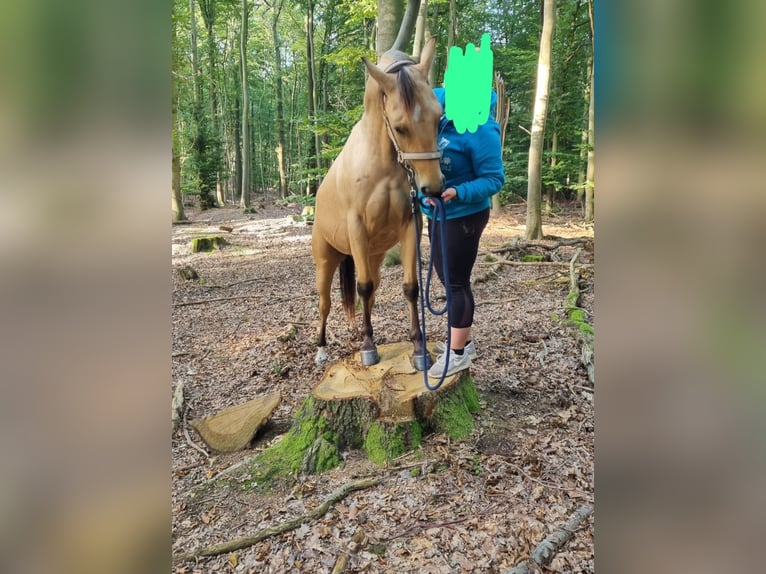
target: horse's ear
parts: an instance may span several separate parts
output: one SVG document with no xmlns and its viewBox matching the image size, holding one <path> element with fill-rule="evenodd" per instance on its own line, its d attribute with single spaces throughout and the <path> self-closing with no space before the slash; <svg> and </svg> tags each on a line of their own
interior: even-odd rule
<svg viewBox="0 0 766 574">
<path fill-rule="evenodd" d="M 371 62 L 363 56 L 362 59 L 370 74 L 377 82 L 382 89 L 386 92 L 392 92 L 396 87 L 396 80 L 393 74 L 388 74 L 382 70 L 375 64 Z"/>
<path fill-rule="evenodd" d="M 427 76 L 429 74 L 433 61 L 435 55 L 436 37 L 432 36 L 426 43 L 421 53 L 420 63 L 418 65 L 422 73 Z"/>
</svg>

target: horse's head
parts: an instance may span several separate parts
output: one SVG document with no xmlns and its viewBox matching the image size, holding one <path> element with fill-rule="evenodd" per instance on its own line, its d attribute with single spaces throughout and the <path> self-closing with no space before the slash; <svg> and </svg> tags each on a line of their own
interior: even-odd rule
<svg viewBox="0 0 766 574">
<path fill-rule="evenodd" d="M 425 195 L 438 196 L 443 192 L 444 178 L 440 170 L 437 143 L 438 127 L 442 109 L 428 81 L 428 77 L 435 53 L 435 38 L 430 38 L 423 50 L 420 62 L 416 63 L 399 51 L 390 51 L 383 55 L 379 66 L 363 59 L 372 79 L 379 88 L 380 98 L 370 104 L 381 112 L 390 139 L 400 161 L 414 179 L 415 186 Z"/>
</svg>

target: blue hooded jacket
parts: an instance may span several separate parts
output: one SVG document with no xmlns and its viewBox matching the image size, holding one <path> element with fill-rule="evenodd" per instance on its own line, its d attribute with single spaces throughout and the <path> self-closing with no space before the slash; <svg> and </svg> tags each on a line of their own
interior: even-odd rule
<svg viewBox="0 0 766 574">
<path fill-rule="evenodd" d="M 488 121 L 479 127 L 475 133 L 466 132 L 460 135 L 451 120 L 447 120 L 443 112 L 440 122 L 437 144 L 442 153 L 440 167 L 446 181 L 445 188 L 452 187 L 457 190 L 457 198 L 445 204 L 446 219 L 453 219 L 477 213 L 491 206 L 491 196 L 500 191 L 505 181 L 501 151 L 500 127 L 494 118 L 497 96 L 493 90 L 491 94 L 490 115 Z M 444 111 L 445 103 L 445 88 L 434 88 L 434 92 Z M 433 207 L 420 202 L 422 211 L 429 219 L 433 217 Z"/>
</svg>

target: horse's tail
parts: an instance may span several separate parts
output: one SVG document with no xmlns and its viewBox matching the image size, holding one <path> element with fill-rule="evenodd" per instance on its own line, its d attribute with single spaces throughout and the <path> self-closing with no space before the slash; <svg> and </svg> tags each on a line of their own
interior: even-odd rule
<svg viewBox="0 0 766 574">
<path fill-rule="evenodd" d="M 341 261 L 339 268 L 339 275 L 341 294 L 344 309 L 350 323 L 355 323 L 356 292 L 355 265 L 352 256 L 348 255 Z"/>
</svg>

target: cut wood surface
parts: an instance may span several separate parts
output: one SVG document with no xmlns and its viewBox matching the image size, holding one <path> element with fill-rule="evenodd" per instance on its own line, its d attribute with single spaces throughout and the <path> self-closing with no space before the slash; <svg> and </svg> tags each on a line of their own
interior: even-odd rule
<svg viewBox="0 0 766 574">
<path fill-rule="evenodd" d="M 209 447 L 220 452 L 234 452 L 242 449 L 250 442 L 257 431 L 269 418 L 281 401 L 281 394 L 277 391 L 236 406 L 221 411 L 208 417 L 190 422 L 192 426 L 200 435 Z"/>
<path fill-rule="evenodd" d="M 365 398 L 378 404 L 380 411 L 378 419 L 384 422 L 403 422 L 415 420 L 415 398 L 432 393 L 425 386 L 422 372 L 415 369 L 412 365 L 412 344 L 408 342 L 383 345 L 378 347 L 380 363 L 370 366 L 362 366 L 358 353 L 352 358 L 329 367 L 320 381 L 315 387 L 312 394 L 315 398 L 326 401 L 333 401 L 356 398 Z M 445 378 L 439 390 L 446 390 L 460 378 L 460 372 Z M 430 379 L 429 384 L 434 385 L 438 379 Z"/>
</svg>

